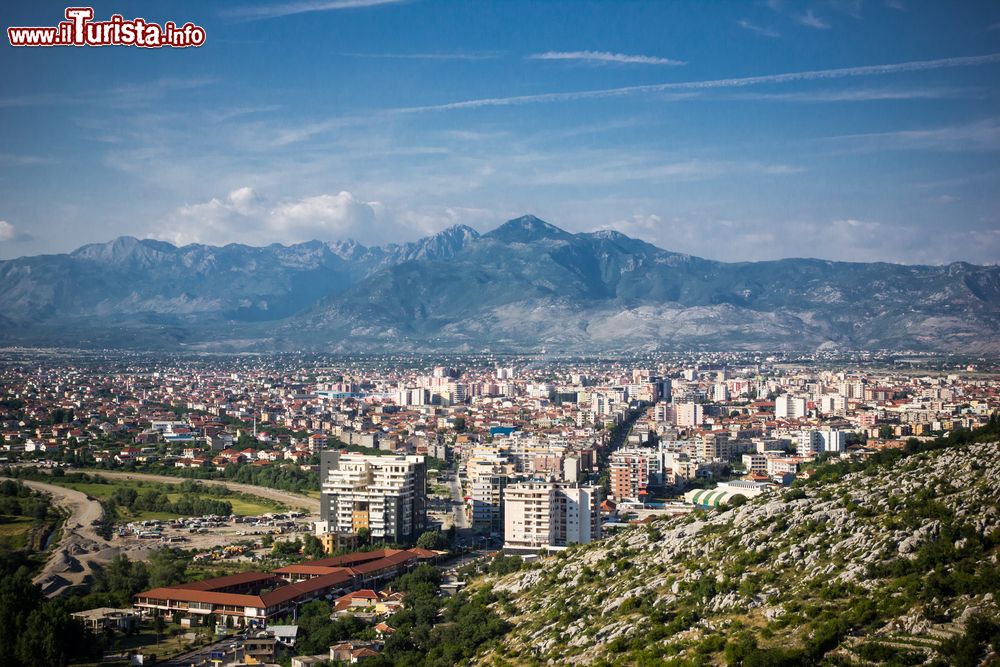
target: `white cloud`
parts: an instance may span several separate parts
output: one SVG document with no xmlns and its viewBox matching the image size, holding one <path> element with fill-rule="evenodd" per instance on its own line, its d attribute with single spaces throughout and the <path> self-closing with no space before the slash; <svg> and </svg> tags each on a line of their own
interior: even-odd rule
<svg viewBox="0 0 1000 667">
<path fill-rule="evenodd" d="M 935 87 L 925 88 L 854 88 L 838 90 L 824 90 L 778 93 L 763 93 L 753 92 L 728 94 L 725 99 L 748 101 L 801 102 L 808 103 L 848 102 L 931 99 L 950 99 L 981 96 L 980 92 L 973 88 Z"/>
<path fill-rule="evenodd" d="M 379 202 L 361 200 L 348 191 L 271 202 L 250 187 L 242 187 L 232 191 L 224 199 L 214 198 L 207 202 L 182 206 L 165 220 L 151 235 L 177 244 L 202 243 L 217 245 L 236 242 L 257 245 L 276 243 L 288 244 L 312 240 L 338 240 L 352 238 L 364 243 L 378 243 L 413 238 L 418 231 L 399 224 L 386 214 L 385 207 Z"/>
<path fill-rule="evenodd" d="M 402 53 L 380 52 L 373 53 L 355 52 L 346 52 L 339 54 L 346 57 L 359 58 L 413 60 L 447 60 L 474 61 L 495 59 L 501 56 L 504 52 L 494 52 L 449 53 Z"/>
<path fill-rule="evenodd" d="M 1000 62 L 1000 52 L 980 56 L 960 57 L 898 63 L 794 72 L 747 77 L 653 84 L 584 91 L 534 94 L 529 95 L 476 99 L 433 105 L 395 109 L 396 113 L 411 113 L 468 109 L 538 103 L 546 103 L 608 98 L 639 94 L 651 94 L 681 90 L 701 90 L 745 87 L 764 84 L 773 84 L 867 76 L 878 76 L 909 72 L 984 65 Z"/>
<path fill-rule="evenodd" d="M 305 13 L 355 9 L 390 4 L 396 4 L 406 0 L 316 0 L 308 1 L 261 5 L 241 7 L 224 12 L 225 17 L 248 20 L 260 20 Z"/>
<path fill-rule="evenodd" d="M 21 166 L 32 166 L 53 164 L 56 162 L 54 159 L 35 155 L 0 153 L 0 165 Z"/>
<path fill-rule="evenodd" d="M 832 26 L 827 21 L 818 16 L 810 9 L 805 14 L 797 16 L 796 20 L 803 25 L 817 29 L 828 29 Z"/>
<path fill-rule="evenodd" d="M 29 234 L 20 230 L 12 224 L 4 220 L 0 220 L 0 242 L 21 242 L 31 240 L 33 237 Z"/>
<path fill-rule="evenodd" d="M 1000 231 L 988 229 L 952 230 L 945 236 L 928 243 L 928 231 L 920 226 L 857 218 L 760 220 L 725 217 L 693 212 L 671 215 L 642 211 L 625 218 L 610 218 L 611 222 L 597 224 L 591 229 L 613 229 L 671 251 L 724 261 L 751 261 L 774 260 L 792 257 L 808 257 L 838 261 L 874 262 L 887 261 L 910 264 L 943 264 L 960 259 L 982 264 L 995 264 L 1000 256 Z M 886 248 L 885 238 L 895 239 L 891 249 Z"/>
<path fill-rule="evenodd" d="M 916 129 L 879 133 L 869 133 L 832 137 L 831 140 L 850 144 L 854 150 L 864 152 L 876 150 L 929 150 L 952 151 L 1000 151 L 1000 119 L 991 118 L 966 124 L 923 129 Z"/>
<path fill-rule="evenodd" d="M 580 61 L 601 64 L 634 64 L 657 65 L 686 65 L 685 61 L 677 60 L 654 56 L 626 54 L 598 51 L 579 51 L 563 52 L 549 51 L 528 56 L 530 60 L 539 60 Z"/>
<path fill-rule="evenodd" d="M 769 27 L 756 25 L 747 19 L 742 19 L 736 22 L 738 26 L 744 29 L 769 38 L 777 38 L 782 35 L 774 29 Z"/>
<path fill-rule="evenodd" d="M 692 159 L 680 161 L 664 161 L 645 155 L 619 155 L 611 151 L 581 151 L 571 157 L 556 161 L 548 161 L 533 167 L 525 165 L 514 174 L 512 182 L 518 185 L 575 186 L 588 185 L 597 186 L 638 182 L 658 183 L 703 181 L 739 175 L 783 176 L 801 173 L 804 169 L 796 165 L 753 161 Z"/>
</svg>

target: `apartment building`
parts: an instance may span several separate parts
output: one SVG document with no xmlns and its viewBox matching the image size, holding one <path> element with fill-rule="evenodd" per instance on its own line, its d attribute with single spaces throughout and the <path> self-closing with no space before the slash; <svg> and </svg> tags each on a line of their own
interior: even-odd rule
<svg viewBox="0 0 1000 667">
<path fill-rule="evenodd" d="M 679 427 L 694 427 L 701 426 L 704 422 L 704 409 L 701 404 L 692 402 L 675 404 L 674 409 L 674 414 L 675 424 Z"/>
<path fill-rule="evenodd" d="M 413 542 L 426 528 L 426 464 L 423 456 L 373 456 L 332 451 L 321 452 L 321 474 L 322 486 L 320 520 L 317 525 L 317 533 L 355 534 L 364 529 L 369 530 L 373 538 L 394 542 Z"/>
<path fill-rule="evenodd" d="M 775 398 L 775 417 L 781 419 L 797 419 L 807 416 L 807 403 L 805 398 L 797 397 L 790 394 L 783 394 Z"/>
<path fill-rule="evenodd" d="M 832 429 L 822 430 L 802 430 L 796 437 L 796 453 L 801 457 L 809 458 L 818 453 L 828 452 L 837 453 L 846 451 L 846 432 Z"/>
<path fill-rule="evenodd" d="M 530 481 L 509 485 L 504 491 L 504 520 L 505 550 L 518 551 L 531 551 L 564 547 L 574 543 L 587 543 L 600 538 L 601 530 L 599 507 L 601 500 L 600 487 L 580 486 L 559 482 Z"/>
<path fill-rule="evenodd" d="M 503 528 L 503 491 L 515 473 L 513 464 L 505 455 L 491 455 L 486 453 L 469 460 L 467 464 L 468 486 L 468 503 L 471 510 L 472 525 L 475 529 L 499 533 Z"/>
<path fill-rule="evenodd" d="M 651 484 L 657 485 L 662 484 L 662 476 L 661 457 L 659 451 L 653 449 L 627 448 L 612 453 L 609 459 L 609 470 L 611 493 L 617 502 L 623 499 L 639 499 L 647 494 L 647 487 Z"/>
</svg>

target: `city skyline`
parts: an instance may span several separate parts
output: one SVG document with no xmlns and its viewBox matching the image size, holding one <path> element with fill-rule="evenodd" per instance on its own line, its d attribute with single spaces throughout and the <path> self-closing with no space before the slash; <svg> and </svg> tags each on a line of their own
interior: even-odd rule
<svg viewBox="0 0 1000 667">
<path fill-rule="evenodd" d="M 3 49 L 8 86 L 1 97 L 0 258 L 59 252 L 124 235 L 213 244 L 356 240 L 367 245 L 411 241 L 458 223 L 486 232 L 511 217 L 530 212 L 572 233 L 613 228 L 666 249 L 729 262 L 791 257 L 935 264 L 961 260 L 994 265 L 1000 257 L 996 159 L 1000 14 L 988 2 L 939 7 L 897 2 L 627 3 L 462 3 L 421 1 L 340 0 L 335 2 L 178 4 L 142 14 L 150 21 L 193 21 L 207 29 L 206 44 L 197 49 Z M 10 9 L 7 25 L 55 25 L 65 6 L 40 3 Z M 133 10 L 110 3 L 97 3 L 96 19 Z"/>
</svg>

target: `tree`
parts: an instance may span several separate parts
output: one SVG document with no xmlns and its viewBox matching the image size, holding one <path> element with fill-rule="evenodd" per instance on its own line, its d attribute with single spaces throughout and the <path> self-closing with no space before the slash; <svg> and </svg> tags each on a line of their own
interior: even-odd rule
<svg viewBox="0 0 1000 667">
<path fill-rule="evenodd" d="M 58 667 L 67 664 L 70 658 L 78 659 L 92 657 L 101 651 L 100 641 L 94 641 L 81 623 L 72 618 L 62 600 L 45 600 L 39 587 L 31 583 L 26 569 L 21 569 L 16 574 L 0 578 L 0 665 L 50 665 Z"/>
<path fill-rule="evenodd" d="M 24 632 L 19 638 L 18 655 L 24 665 L 66 665 L 71 658 L 77 658 L 89 655 L 88 645 L 92 645 L 89 634 L 80 622 L 70 616 L 61 601 L 51 601 L 41 605 L 28 615 Z"/>
<path fill-rule="evenodd" d="M 324 550 L 322 542 L 319 539 L 312 535 L 306 535 L 303 540 L 303 546 L 305 555 L 313 559 L 323 558 Z"/>
<path fill-rule="evenodd" d="M 439 531 L 426 531 L 417 540 L 416 545 L 421 548 L 431 550 L 446 550 L 449 545 L 448 539 L 444 534 Z"/>
<path fill-rule="evenodd" d="M 508 556 L 498 553 L 491 562 L 488 569 L 491 574 L 502 576 L 520 570 L 523 564 L 523 559 L 519 556 Z"/>
<path fill-rule="evenodd" d="M 296 649 L 299 654 L 314 654 L 328 651 L 330 645 L 351 638 L 364 631 L 366 625 L 358 619 L 350 617 L 330 622 L 330 605 L 324 601 L 316 600 L 302 606 L 297 622 L 302 636 L 297 640 Z"/>
<path fill-rule="evenodd" d="M 747 503 L 748 501 L 747 497 L 742 494 L 734 494 L 726 503 L 727 507 L 731 509 L 740 507 Z"/>
<path fill-rule="evenodd" d="M 133 595 L 143 590 L 148 586 L 150 579 L 144 562 L 132 562 L 126 555 L 122 554 L 117 556 L 106 566 L 102 568 L 95 568 L 95 572 L 93 588 L 94 592 L 105 592 L 114 596 L 122 606 L 130 604 Z"/>
<path fill-rule="evenodd" d="M 10 665 L 17 664 L 17 647 L 24 628 L 27 614 L 42 603 L 42 597 L 40 588 L 32 584 L 24 569 L 16 574 L 0 578 L 0 665 Z"/>
<path fill-rule="evenodd" d="M 186 581 L 187 564 L 189 560 L 189 556 L 180 550 L 172 548 L 165 548 L 153 552 L 148 560 L 148 585 L 153 588 L 167 586 Z"/>
</svg>

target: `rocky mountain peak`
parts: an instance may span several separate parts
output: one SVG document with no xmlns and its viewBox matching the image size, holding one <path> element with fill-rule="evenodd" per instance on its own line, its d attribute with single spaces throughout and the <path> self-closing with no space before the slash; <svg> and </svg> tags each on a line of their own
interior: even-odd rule
<svg viewBox="0 0 1000 667">
<path fill-rule="evenodd" d="M 533 215 L 528 214 L 515 219 L 510 220 L 484 236 L 506 243 L 528 243 L 545 240 L 564 240 L 568 241 L 574 239 L 573 235 L 566 231 L 542 220 Z"/>
</svg>

